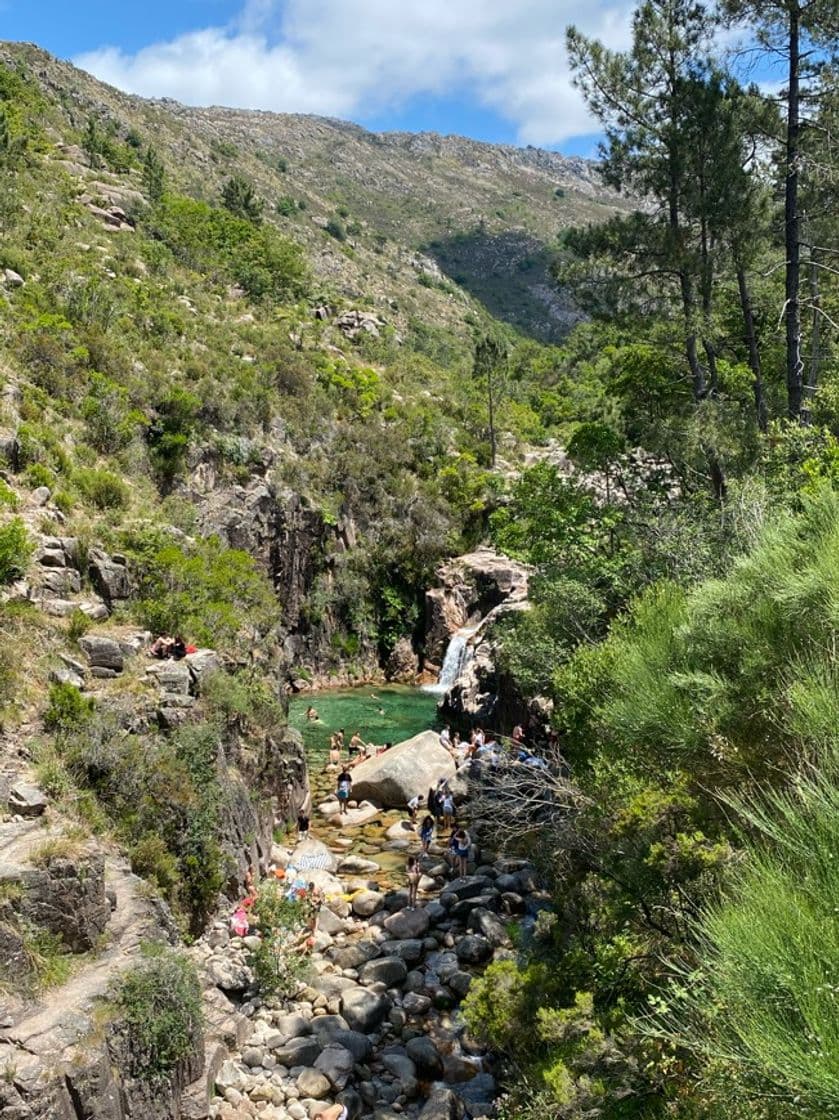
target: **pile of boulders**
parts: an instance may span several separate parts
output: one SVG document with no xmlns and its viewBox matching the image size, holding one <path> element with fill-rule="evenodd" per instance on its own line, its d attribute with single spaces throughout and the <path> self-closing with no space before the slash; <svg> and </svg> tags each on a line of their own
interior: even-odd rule
<svg viewBox="0 0 839 1120">
<path fill-rule="evenodd" d="M 217 1094 L 210 1113 L 219 1120 L 237 1120 L 251 1116 L 271 1120 L 313 1120 L 333 1102 L 342 1102 L 351 1120 L 361 1117 L 390 1120 L 408 1116 L 431 1120 L 492 1115 L 496 1088 L 491 1059 L 468 1033 L 456 1010 L 476 974 L 492 961 L 513 956 L 508 921 L 541 904 L 534 874 L 528 864 L 479 852 L 475 874 L 448 881 L 441 851 L 435 848 L 422 886 L 444 885 L 414 909 L 408 908 L 405 890 L 381 890 L 373 880 L 341 877 L 340 868 L 356 869 L 358 856 L 334 857 L 333 870 L 316 872 L 327 885 L 338 883 L 321 910 L 308 981 L 291 1000 L 261 1000 L 253 987 L 247 958 L 257 939 L 232 935 L 221 920 L 193 949 L 211 980 L 248 1015 L 251 1030 L 239 1053 L 223 1062 L 214 1077 Z M 285 860 L 300 862 L 300 851 L 280 853 Z M 304 852 L 311 854 L 318 842 L 308 841 Z"/>
</svg>

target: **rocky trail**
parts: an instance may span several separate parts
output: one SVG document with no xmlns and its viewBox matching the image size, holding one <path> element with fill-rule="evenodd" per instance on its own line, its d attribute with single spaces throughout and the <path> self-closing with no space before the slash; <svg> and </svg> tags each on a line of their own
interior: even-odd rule
<svg viewBox="0 0 839 1120">
<path fill-rule="evenodd" d="M 492 1115 L 497 1089 L 491 1058 L 469 1034 L 457 1009 L 476 975 L 491 961 L 514 955 L 508 925 L 541 902 L 530 866 L 475 847 L 468 876 L 453 879 L 438 841 L 424 862 L 418 907 L 408 909 L 403 869 L 407 855 L 420 853 L 419 837 L 401 813 L 379 813 L 359 825 L 337 821 L 333 802 L 326 798 L 313 823 L 314 837 L 292 847 L 275 846 L 271 860 L 280 867 L 318 862 L 319 870 L 300 872 L 325 892 L 308 977 L 293 999 L 260 999 L 254 991 L 247 963 L 250 939 L 233 936 L 222 920 L 192 949 L 205 971 L 245 1020 L 241 1043 L 211 1075 L 217 1095 L 211 1101 L 211 1115 L 219 1120 L 313 1120 L 333 1102 L 345 1105 L 349 1119 L 393 1120 L 408 1116 L 431 1120 Z M 313 775 L 314 794 L 323 793 L 332 776 Z"/>
</svg>

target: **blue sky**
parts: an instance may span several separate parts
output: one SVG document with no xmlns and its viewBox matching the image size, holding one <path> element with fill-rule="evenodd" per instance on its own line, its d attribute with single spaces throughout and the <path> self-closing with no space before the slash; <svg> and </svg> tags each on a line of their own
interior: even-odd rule
<svg viewBox="0 0 839 1120">
<path fill-rule="evenodd" d="M 596 145 L 595 128 L 570 81 L 564 49 L 564 28 L 571 21 L 615 47 L 626 45 L 631 3 L 627 0 L 403 0 L 227 0 L 153 0 L 115 7 L 112 0 L 0 0 L 4 38 L 33 41 L 119 87 L 148 96 L 171 96 L 192 104 L 216 103 L 279 111 L 312 112 L 350 119 L 374 129 L 430 130 L 457 133 L 491 141 L 555 147 L 570 154 L 593 155 Z"/>
</svg>

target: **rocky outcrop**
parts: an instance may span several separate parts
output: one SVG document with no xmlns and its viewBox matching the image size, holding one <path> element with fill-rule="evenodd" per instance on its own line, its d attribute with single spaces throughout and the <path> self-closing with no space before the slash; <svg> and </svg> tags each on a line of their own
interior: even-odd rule
<svg viewBox="0 0 839 1120">
<path fill-rule="evenodd" d="M 341 624 L 327 612 L 314 623 L 307 617 L 304 606 L 318 578 L 329 586 L 336 558 L 356 545 L 356 529 L 350 518 L 339 517 L 335 524 L 328 524 L 321 513 L 293 491 L 277 486 L 263 478 L 254 479 L 248 486 L 229 486 L 222 481 L 211 459 L 197 465 L 186 493 L 199 509 L 199 531 L 204 535 L 217 534 L 231 546 L 248 552 L 260 563 L 273 582 L 282 611 L 283 654 L 296 690 L 382 679 L 375 642 L 363 643 L 352 659 L 357 670 L 351 673 L 337 652 L 333 640 Z"/>
<path fill-rule="evenodd" d="M 409 799 L 418 794 L 424 795 L 440 778 L 454 779 L 456 771 L 454 760 L 440 743 L 437 732 L 428 731 L 420 734 L 356 766 L 352 772 L 353 780 L 353 798 L 368 800 L 385 807 L 404 807 Z"/>
<path fill-rule="evenodd" d="M 111 917 L 111 906 L 105 890 L 104 858 L 100 853 L 75 858 L 59 857 L 49 860 L 44 868 L 28 869 L 20 874 L 19 882 L 22 892 L 20 912 L 28 921 L 60 937 L 64 945 L 74 952 L 83 952 L 93 948 L 104 931 Z"/>
<path fill-rule="evenodd" d="M 527 597 L 530 568 L 485 546 L 449 561 L 437 570 L 438 585 L 426 592 L 425 623 L 425 667 L 439 667 L 452 634 L 470 622 L 476 623 L 501 606 L 522 603 Z"/>
<path fill-rule="evenodd" d="M 390 654 L 385 665 L 385 676 L 388 681 L 400 683 L 412 683 L 416 680 L 419 670 L 419 661 L 410 638 L 406 636 L 399 639 Z"/>
</svg>

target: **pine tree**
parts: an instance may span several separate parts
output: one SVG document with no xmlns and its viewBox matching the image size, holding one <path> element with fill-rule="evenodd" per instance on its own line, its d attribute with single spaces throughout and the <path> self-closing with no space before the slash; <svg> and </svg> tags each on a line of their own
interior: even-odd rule
<svg viewBox="0 0 839 1120">
<path fill-rule="evenodd" d="M 148 198 L 151 203 L 159 202 L 163 196 L 165 188 L 165 170 L 162 162 L 153 147 L 149 146 L 146 151 L 143 164 L 143 183 Z"/>
</svg>

